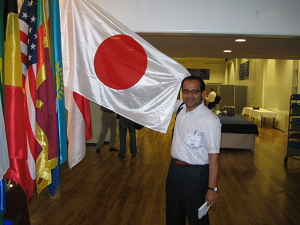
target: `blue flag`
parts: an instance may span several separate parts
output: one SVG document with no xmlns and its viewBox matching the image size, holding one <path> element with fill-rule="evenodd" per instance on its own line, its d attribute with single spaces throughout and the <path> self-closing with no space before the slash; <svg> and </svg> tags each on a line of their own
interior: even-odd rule
<svg viewBox="0 0 300 225">
<path fill-rule="evenodd" d="M 52 169 L 51 174 L 52 172 L 52 183 L 48 186 L 48 190 L 53 197 L 59 185 L 60 181 L 60 164 L 64 163 L 67 159 L 67 136 L 66 127 L 65 104 L 64 92 L 63 79 L 62 56 L 61 49 L 61 42 L 60 23 L 60 19 L 59 0 L 51 0 L 49 7 L 51 12 L 50 15 L 50 28 L 52 32 L 50 32 L 52 35 L 51 40 L 52 56 L 51 61 L 53 61 L 53 71 L 55 71 L 56 87 L 57 116 L 58 122 L 59 147 L 59 162 L 56 168 Z"/>
<path fill-rule="evenodd" d="M 66 125 L 65 102 L 64 92 L 63 75 L 62 55 L 61 44 L 60 18 L 59 0 L 52 0 L 52 4 L 53 16 L 52 18 L 53 26 L 54 55 L 55 66 L 56 76 L 57 84 L 56 82 L 57 92 L 57 104 L 58 110 L 57 108 L 58 122 L 59 134 L 60 160 L 60 164 L 64 163 L 67 159 L 67 138 Z"/>
</svg>

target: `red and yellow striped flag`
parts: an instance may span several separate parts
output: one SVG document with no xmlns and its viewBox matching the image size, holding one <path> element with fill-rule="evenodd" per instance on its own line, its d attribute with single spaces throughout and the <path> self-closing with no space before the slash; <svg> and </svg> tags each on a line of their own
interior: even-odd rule
<svg viewBox="0 0 300 225">
<path fill-rule="evenodd" d="M 5 124 L 10 163 L 10 167 L 6 174 L 6 178 L 14 181 L 20 185 L 26 193 L 28 188 L 28 181 L 31 180 L 28 168 L 27 159 L 27 155 L 26 126 L 24 117 L 25 113 L 24 108 L 24 97 L 22 87 L 21 55 L 19 24 L 17 0 L 7 1 L 9 9 L 9 13 L 7 19 L 6 33 L 5 50 L 5 68 L 4 73 L 5 79 L 5 97 L 4 101 L 5 111 Z"/>
</svg>

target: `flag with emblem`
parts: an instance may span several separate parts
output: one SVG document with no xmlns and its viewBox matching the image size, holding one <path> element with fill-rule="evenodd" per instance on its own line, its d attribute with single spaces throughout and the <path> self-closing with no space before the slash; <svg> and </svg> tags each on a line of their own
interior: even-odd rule
<svg viewBox="0 0 300 225">
<path fill-rule="evenodd" d="M 54 196 L 59 185 L 60 181 L 60 164 L 64 163 L 67 159 L 67 138 L 66 125 L 65 102 L 63 79 L 62 57 L 61 50 L 61 44 L 60 21 L 59 4 L 59 0 L 51 0 L 49 3 L 49 22 L 51 45 L 51 66 L 53 70 L 53 75 L 55 83 L 56 91 L 57 113 L 58 134 L 59 140 L 59 153 L 58 162 L 59 162 L 55 168 L 51 170 L 52 178 L 52 183 L 49 185 L 47 187 L 51 195 Z"/>
<path fill-rule="evenodd" d="M 63 6 L 61 15 L 64 76 L 64 84 L 74 91 L 94 102 L 110 109 L 134 121 L 154 130 L 165 133 L 169 125 L 177 95 L 179 91 L 181 82 L 183 78 L 190 75 L 188 71 L 181 65 L 156 49 L 135 33 L 107 13 L 91 0 L 65 0 Z"/>
<path fill-rule="evenodd" d="M 36 90 L 37 88 L 36 97 L 36 120 L 37 124 L 36 131 L 36 138 L 39 143 L 36 148 L 36 153 L 37 157 L 36 162 L 36 168 L 37 172 L 36 183 L 38 195 L 47 186 L 52 183 L 52 177 L 51 170 L 57 166 L 58 162 L 58 133 L 56 107 L 56 94 L 52 70 L 50 60 L 50 46 L 49 15 L 48 0 L 37 0 L 37 11 L 37 65 Z"/>
<path fill-rule="evenodd" d="M 50 13 L 51 24 L 52 38 L 52 47 L 53 51 L 51 55 L 52 59 L 52 67 L 54 71 L 54 77 L 56 80 L 56 92 L 57 110 L 58 124 L 59 138 L 60 160 L 60 164 L 64 163 L 67 159 L 67 143 L 66 126 L 65 103 L 64 89 L 63 78 L 63 68 L 62 61 L 61 42 L 60 21 L 60 17 L 59 0 L 51 0 L 51 5 L 52 13 Z"/>
</svg>

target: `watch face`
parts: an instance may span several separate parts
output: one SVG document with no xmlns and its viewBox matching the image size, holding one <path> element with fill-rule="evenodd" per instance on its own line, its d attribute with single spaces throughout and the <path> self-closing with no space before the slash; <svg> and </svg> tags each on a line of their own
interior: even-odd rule
<svg viewBox="0 0 300 225">
<path fill-rule="evenodd" d="M 219 189 L 216 187 L 215 186 L 214 191 L 217 191 Z"/>
</svg>

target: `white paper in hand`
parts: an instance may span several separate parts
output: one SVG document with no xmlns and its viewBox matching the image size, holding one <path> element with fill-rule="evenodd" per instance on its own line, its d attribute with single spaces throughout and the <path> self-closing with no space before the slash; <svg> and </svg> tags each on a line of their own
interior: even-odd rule
<svg viewBox="0 0 300 225">
<path fill-rule="evenodd" d="M 210 204 L 208 207 L 207 202 L 205 202 L 198 210 L 198 218 L 201 219 L 205 214 L 206 216 L 206 214 L 208 211 L 210 207 Z"/>
</svg>

